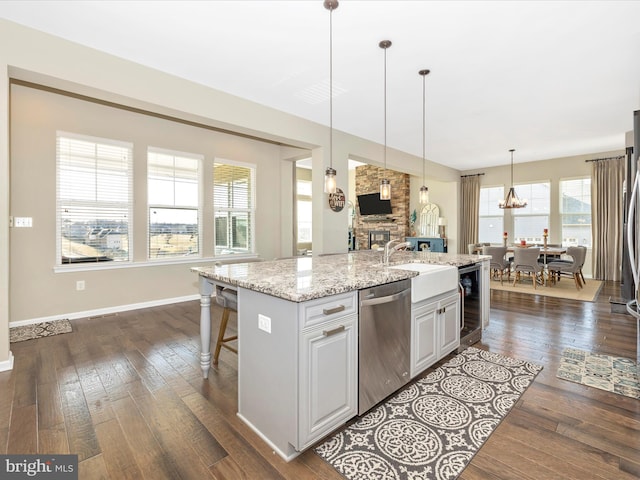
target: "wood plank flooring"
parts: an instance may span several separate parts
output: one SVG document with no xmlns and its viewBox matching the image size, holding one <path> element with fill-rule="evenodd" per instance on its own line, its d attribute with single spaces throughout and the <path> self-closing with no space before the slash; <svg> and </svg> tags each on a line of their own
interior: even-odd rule
<svg viewBox="0 0 640 480">
<path fill-rule="evenodd" d="M 337 480 L 343 478 L 310 450 L 286 464 L 235 415 L 237 402 L 237 355 L 223 349 L 218 366 L 213 367 L 208 380 L 202 380 L 199 365 L 199 302 L 195 301 L 96 318 L 73 321 L 73 333 L 12 344 L 15 361 L 14 371 L 0 373 L 0 453 L 78 453 L 80 479 L 246 479 Z M 594 304 L 498 291 L 491 291 L 491 323 L 477 347 L 542 364 L 545 368 L 462 474 L 460 479 L 566 479 L 640 479 L 640 401 L 556 379 L 561 352 L 566 346 L 635 359 L 635 324 L 631 316 L 610 313 L 609 296 L 619 297 L 619 286 L 608 281 Z M 213 308 L 214 333 L 222 311 Z M 235 329 L 235 315 L 230 322 L 230 330 Z"/>
</svg>

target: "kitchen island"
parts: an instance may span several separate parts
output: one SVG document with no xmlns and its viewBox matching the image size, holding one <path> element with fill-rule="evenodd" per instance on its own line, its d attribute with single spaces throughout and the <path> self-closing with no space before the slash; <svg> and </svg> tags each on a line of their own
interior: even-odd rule
<svg viewBox="0 0 640 480">
<path fill-rule="evenodd" d="M 211 333 L 210 302 L 216 285 L 230 286 L 238 290 L 238 415 L 284 459 L 289 460 L 358 414 L 358 291 L 415 277 L 420 272 L 393 266 L 420 263 L 458 267 L 482 263 L 488 280 L 488 256 L 416 252 L 396 252 L 391 256 L 390 265 L 382 265 L 382 252 L 361 251 L 353 253 L 193 268 L 199 275 L 201 302 L 201 368 L 206 379 L 211 359 L 210 347 Z M 482 317 L 484 325 L 488 320 L 488 301 Z M 456 312 L 455 327 L 459 325 Z"/>
</svg>

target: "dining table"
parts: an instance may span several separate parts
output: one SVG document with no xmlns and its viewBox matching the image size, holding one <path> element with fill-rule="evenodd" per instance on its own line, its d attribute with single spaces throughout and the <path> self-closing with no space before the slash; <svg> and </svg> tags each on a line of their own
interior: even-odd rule
<svg viewBox="0 0 640 480">
<path fill-rule="evenodd" d="M 513 253 L 516 248 L 527 248 L 540 247 L 540 255 L 543 259 L 544 269 L 546 275 L 544 275 L 544 285 L 549 285 L 550 276 L 547 268 L 546 268 L 548 261 L 548 256 L 552 259 L 558 259 L 561 255 L 566 253 L 568 247 L 560 246 L 547 246 L 536 244 L 528 244 L 524 245 L 518 244 L 507 245 L 507 253 Z M 476 253 L 482 254 L 482 245 L 476 248 Z"/>
<path fill-rule="evenodd" d="M 566 253 L 566 247 L 560 246 L 547 246 L 535 244 L 528 244 L 524 245 L 514 245 L 507 248 L 507 252 L 513 252 L 515 248 L 531 248 L 540 247 L 540 255 L 543 259 L 543 285 L 548 287 L 552 280 L 550 272 L 547 267 L 547 261 L 549 256 L 553 260 L 559 259 L 561 255 Z"/>
</svg>

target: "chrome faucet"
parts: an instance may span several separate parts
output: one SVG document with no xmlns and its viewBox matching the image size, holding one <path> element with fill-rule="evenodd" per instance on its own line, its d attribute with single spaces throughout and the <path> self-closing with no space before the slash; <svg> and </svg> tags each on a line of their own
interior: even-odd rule
<svg viewBox="0 0 640 480">
<path fill-rule="evenodd" d="M 393 246 L 391 246 L 395 243 L 401 241 L 396 239 L 397 240 L 392 240 L 386 243 L 384 248 L 383 259 L 383 264 L 388 266 L 390 256 L 395 252 L 401 249 L 405 249 L 411 247 L 411 242 L 403 242 Z"/>
</svg>

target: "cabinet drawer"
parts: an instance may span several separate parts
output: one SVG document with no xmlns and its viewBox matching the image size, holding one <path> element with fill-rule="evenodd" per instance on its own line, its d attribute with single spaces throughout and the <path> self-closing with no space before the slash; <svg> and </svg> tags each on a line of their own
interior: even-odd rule
<svg viewBox="0 0 640 480">
<path fill-rule="evenodd" d="M 357 305 L 358 291 L 348 292 L 349 293 L 340 294 L 304 302 L 299 305 L 299 316 L 301 324 L 301 329 L 304 329 L 351 314 L 357 313 L 358 309 Z"/>
</svg>

